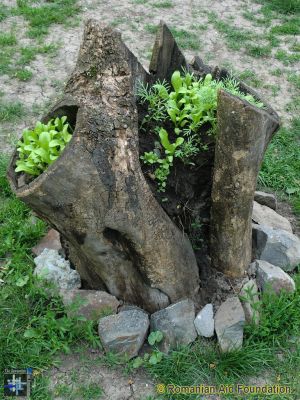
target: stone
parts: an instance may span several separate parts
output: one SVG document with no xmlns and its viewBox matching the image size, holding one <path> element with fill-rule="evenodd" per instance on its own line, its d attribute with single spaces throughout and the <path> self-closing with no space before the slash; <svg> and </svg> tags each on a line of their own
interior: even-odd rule
<svg viewBox="0 0 300 400">
<path fill-rule="evenodd" d="M 291 233 L 284 230 L 274 229 L 264 225 L 255 225 L 254 223 L 252 232 L 253 234 L 253 248 L 254 258 L 263 260 L 280 267 L 285 271 L 292 271 L 300 262 L 300 241 L 298 237 Z"/>
<path fill-rule="evenodd" d="M 280 294 L 281 290 L 285 290 L 289 292 L 295 292 L 295 283 L 291 277 L 279 267 L 273 265 L 265 261 L 261 260 L 256 260 L 257 270 L 257 274 L 256 278 L 259 289 L 263 291 L 268 287 L 272 288 L 276 294 Z"/>
<path fill-rule="evenodd" d="M 149 327 L 149 318 L 144 312 L 137 310 L 127 310 L 115 315 L 112 315 L 99 319 L 98 331 L 101 342 L 106 352 L 112 352 L 119 355 L 123 355 L 130 359 L 138 355 L 138 353 L 144 343 Z"/>
<path fill-rule="evenodd" d="M 194 324 L 197 332 L 199 336 L 207 337 L 208 338 L 213 336 L 214 334 L 214 326 L 213 309 L 213 305 L 211 304 L 206 304 L 202 309 L 197 315 L 194 321 Z"/>
<path fill-rule="evenodd" d="M 215 317 L 215 329 L 217 336 L 219 345 L 222 352 L 226 352 L 241 348 L 243 341 L 243 329 L 245 322 L 245 316 L 243 308 L 240 301 L 237 297 L 232 297 L 223 302 L 217 311 Z"/>
<path fill-rule="evenodd" d="M 72 303 L 75 303 L 79 307 L 74 311 L 67 312 L 70 315 L 82 316 L 89 320 L 98 320 L 102 316 L 110 314 L 115 314 L 117 311 L 119 306 L 119 302 L 117 298 L 106 292 L 102 291 L 95 290 L 73 289 L 61 289 L 59 292 L 62 298 L 65 305 L 68 306 Z"/>
<path fill-rule="evenodd" d="M 258 289 L 256 281 L 252 279 L 245 284 L 241 290 L 240 294 L 240 298 L 245 315 L 246 322 L 250 323 L 259 324 L 259 313 L 258 309 L 259 305 L 259 300 Z"/>
<path fill-rule="evenodd" d="M 70 262 L 59 255 L 57 250 L 48 249 L 44 249 L 42 253 L 38 257 L 34 258 L 34 262 L 36 267 L 33 273 L 42 279 L 47 281 L 52 282 L 58 287 L 62 289 L 76 289 L 80 288 L 81 284 L 81 280 L 79 275 L 76 270 L 71 269 Z"/>
<path fill-rule="evenodd" d="M 273 194 L 267 193 L 260 191 L 255 191 L 254 200 L 258 203 L 262 205 L 266 206 L 274 210 L 278 209 L 277 208 L 277 202 L 276 198 Z"/>
<path fill-rule="evenodd" d="M 257 263 L 253 262 L 249 264 L 247 271 L 248 275 L 254 277 L 256 276 L 256 264 Z"/>
<path fill-rule="evenodd" d="M 189 299 L 186 299 L 171 305 L 164 309 L 158 311 L 151 315 L 150 324 L 151 331 L 160 331 L 163 333 L 164 337 L 162 341 L 159 345 L 160 350 L 166 353 L 171 349 L 175 348 L 179 345 L 188 345 L 196 339 L 197 333 L 194 325 L 195 313 L 195 307 L 193 301 Z"/>
<path fill-rule="evenodd" d="M 135 305 L 131 304 L 124 304 L 122 305 L 121 305 L 118 312 L 122 312 L 130 310 L 138 310 L 145 313 L 147 315 L 149 315 L 149 313 L 143 309 Z"/>
<path fill-rule="evenodd" d="M 282 229 L 287 231 L 293 233 L 291 224 L 288 219 L 280 215 L 275 211 L 267 206 L 261 205 L 254 200 L 253 205 L 252 220 L 256 223 L 260 225 L 265 225 L 275 229 Z"/>
<path fill-rule="evenodd" d="M 41 239 L 37 245 L 32 248 L 32 252 L 37 256 L 38 256 L 42 253 L 45 248 L 60 251 L 62 247 L 61 245 L 59 232 L 54 229 L 50 229 L 46 235 Z"/>
</svg>

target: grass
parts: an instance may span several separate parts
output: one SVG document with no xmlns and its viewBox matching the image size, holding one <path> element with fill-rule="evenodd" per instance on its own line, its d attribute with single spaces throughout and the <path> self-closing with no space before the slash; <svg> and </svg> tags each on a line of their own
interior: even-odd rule
<svg viewBox="0 0 300 400">
<path fill-rule="evenodd" d="M 293 295 L 284 292 L 277 296 L 269 292 L 264 293 L 261 300 L 260 311 L 261 321 L 259 326 L 247 325 L 245 327 L 243 348 L 229 353 L 221 353 L 213 341 L 198 340 L 191 346 L 180 348 L 163 358 L 162 362 L 156 365 L 147 367 L 158 383 L 165 385 L 172 384 L 179 386 L 191 386 L 204 384 L 209 385 L 235 385 L 242 382 L 249 386 L 251 378 L 266 377 L 268 382 L 291 386 L 295 395 L 299 390 L 300 342 L 295 342 L 295 335 L 298 339 L 300 326 L 300 273 L 295 278 L 297 290 Z M 166 393 L 161 398 L 170 400 L 193 399 L 199 399 L 200 396 L 190 394 L 189 396 L 178 394 L 174 395 Z M 230 399 L 236 399 L 237 395 L 228 395 L 223 398 Z M 276 395 L 272 396 L 258 398 L 279 399 Z M 289 399 L 292 397 L 281 395 L 280 400 Z M 254 398 L 252 397 L 242 396 L 241 398 Z M 277 358 L 279 352 L 281 359 Z"/>
<path fill-rule="evenodd" d="M 249 46 L 247 46 L 247 53 L 253 57 L 266 57 L 271 55 L 271 50 L 272 50 L 270 46 L 251 45 Z"/>
<path fill-rule="evenodd" d="M 284 127 L 275 135 L 266 153 L 259 176 L 259 182 L 263 185 L 271 188 L 277 191 L 282 191 L 291 197 L 291 201 L 299 205 L 300 195 L 300 122 L 300 118 L 295 118 L 289 128 Z"/>
<path fill-rule="evenodd" d="M 173 28 L 171 26 L 171 31 L 178 44 L 182 49 L 187 50 L 187 49 L 194 50 L 199 50 L 200 48 L 200 40 L 198 35 L 193 32 L 190 32 L 183 29 Z"/>
<path fill-rule="evenodd" d="M 7 18 L 10 14 L 10 8 L 5 5 L 1 2 L 0 5 L 0 22 L 1 22 Z"/>
<path fill-rule="evenodd" d="M 258 78 L 256 73 L 252 70 L 247 69 L 242 72 L 238 73 L 237 74 L 238 78 L 240 79 L 250 86 L 256 88 L 262 87 L 264 83 L 260 78 Z"/>
<path fill-rule="evenodd" d="M 0 101 L 0 122 L 13 122 L 19 119 L 24 116 L 25 112 L 24 108 L 22 104 L 18 102 L 13 102 L 5 103 L 2 101 Z"/>
<path fill-rule="evenodd" d="M 15 35 L 11 33 L 5 34 L 7 33 L 1 33 L 0 36 L 0 47 L 6 46 L 10 46 L 15 45 L 17 44 L 17 40 Z"/>
<path fill-rule="evenodd" d="M 29 29 L 28 33 L 29 37 L 37 38 L 47 34 L 51 25 L 54 24 L 68 24 L 73 17 L 80 12 L 80 8 L 77 3 L 77 0 L 56 0 L 42 4 L 36 0 L 32 1 L 28 0 L 17 0 L 17 8 L 15 13 L 24 17 L 29 23 Z"/>
<path fill-rule="evenodd" d="M 55 363 L 55 355 L 60 352 L 70 352 L 70 347 L 85 341 L 92 346 L 99 347 L 99 341 L 95 328 L 94 323 L 85 321 L 75 317 L 68 317 L 61 300 L 50 287 L 39 282 L 33 274 L 33 261 L 30 249 L 44 233 L 46 228 L 45 223 L 39 220 L 34 224 L 30 223 L 31 211 L 12 194 L 5 176 L 7 161 L 6 157 L 0 156 L 0 277 L 3 281 L 0 292 L 0 317 L 1 321 L 0 340 L 0 370 L 7 368 L 22 368 L 31 367 L 35 370 L 42 370 Z M 42 394 L 32 398 L 44 400 L 47 398 L 40 385 L 37 390 Z"/>
<path fill-rule="evenodd" d="M 172 8 L 174 6 L 172 2 L 173 1 L 164 0 L 166 1 L 162 1 L 155 3 L 153 3 L 152 6 L 156 8 Z"/>
<path fill-rule="evenodd" d="M 216 29 L 221 33 L 222 33 L 226 41 L 228 47 L 233 50 L 239 50 L 248 42 L 254 39 L 253 33 L 248 30 L 235 27 L 224 21 L 218 19 L 216 14 L 213 12 L 208 12 L 208 18 L 209 22 L 213 23 Z"/>
<path fill-rule="evenodd" d="M 271 28 L 271 33 L 283 35 L 296 35 L 300 33 L 300 18 L 296 18 L 285 22 L 280 25 L 277 25 Z"/>
<path fill-rule="evenodd" d="M 156 33 L 158 30 L 158 26 L 157 24 L 153 24 L 147 23 L 149 24 L 145 24 L 144 28 L 146 32 L 152 34 L 156 34 Z"/>
<path fill-rule="evenodd" d="M 293 64 L 300 61 L 300 54 L 293 53 L 289 53 L 284 50 L 278 50 L 275 55 L 275 58 L 282 62 L 284 65 L 288 65 Z"/>
<path fill-rule="evenodd" d="M 288 75 L 288 81 L 294 85 L 296 89 L 300 89 L 300 74 L 294 73 L 292 73 Z"/>
<path fill-rule="evenodd" d="M 265 10 L 268 12 L 269 10 L 277 12 L 284 14 L 298 14 L 300 11 L 300 5 L 299 0 L 262 0 L 260 1 L 264 6 Z"/>
</svg>

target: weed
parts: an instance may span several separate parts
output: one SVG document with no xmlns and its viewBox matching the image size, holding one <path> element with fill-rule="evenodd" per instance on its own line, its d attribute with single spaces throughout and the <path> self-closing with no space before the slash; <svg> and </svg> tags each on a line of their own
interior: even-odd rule
<svg viewBox="0 0 300 400">
<path fill-rule="evenodd" d="M 6 103 L 0 102 L 0 122 L 11 122 L 15 121 L 19 119 L 23 116 L 25 112 L 24 108 L 22 104 L 18 102 L 12 102 Z"/>
<path fill-rule="evenodd" d="M 300 33 L 300 19 L 293 19 L 280 24 L 282 25 L 277 25 L 271 28 L 271 33 L 285 35 L 296 35 Z"/>
<path fill-rule="evenodd" d="M 282 76 L 283 72 L 281 68 L 277 68 L 275 69 L 270 71 L 270 73 L 274 76 L 278 77 Z"/>
<path fill-rule="evenodd" d="M 271 55 L 271 47 L 269 46 L 265 46 L 256 45 L 252 46 L 247 46 L 247 53 L 252 56 L 255 57 L 266 57 Z"/>
<path fill-rule="evenodd" d="M 238 28 L 218 19 L 215 13 L 209 11 L 208 17 L 209 22 L 213 23 L 215 27 L 218 31 L 224 35 L 227 45 L 231 49 L 236 50 L 240 50 L 242 46 L 244 46 L 249 40 L 253 40 L 254 36 L 252 32 L 248 30 Z"/>
<path fill-rule="evenodd" d="M 157 3 L 153 3 L 153 7 L 158 8 L 171 8 L 175 5 L 173 5 L 172 1 L 166 0 L 162 1 L 161 1 Z"/>
<path fill-rule="evenodd" d="M 275 58 L 281 61 L 284 65 L 288 65 L 293 64 L 299 61 L 300 61 L 300 54 L 290 53 L 289 53 L 284 50 L 278 50 L 276 54 L 275 53 Z"/>
<path fill-rule="evenodd" d="M 199 50 L 200 48 L 200 43 L 199 36 L 193 32 L 189 32 L 183 29 L 171 28 L 171 31 L 178 44 L 182 49 L 186 49 Z"/>
<path fill-rule="evenodd" d="M 262 87 L 263 85 L 263 81 L 257 77 L 257 74 L 252 70 L 247 69 L 237 74 L 239 78 L 240 79 L 249 85 L 255 87 L 255 88 Z"/>
<path fill-rule="evenodd" d="M 0 45 L 1 47 L 6 46 L 12 46 L 17 44 L 17 40 L 15 35 L 11 33 L 5 34 L 7 33 L 1 33 L 0 36 Z"/>
<path fill-rule="evenodd" d="M 156 33 L 158 30 L 158 25 L 152 24 L 146 24 L 145 27 L 145 31 L 151 34 L 156 34 Z"/>
<path fill-rule="evenodd" d="M 300 173 L 300 165 L 299 161 L 300 157 L 300 147 L 294 144 L 299 142 L 300 134 L 300 119 L 294 119 L 290 127 L 288 128 L 283 128 L 275 135 L 270 144 L 265 156 L 259 176 L 259 180 L 261 184 L 276 190 L 282 191 L 288 194 L 290 193 L 292 198 L 300 198 L 300 183 L 299 179 Z"/>
<path fill-rule="evenodd" d="M 17 0 L 17 4 L 16 15 L 22 15 L 29 23 L 29 29 L 28 33 L 30 37 L 40 37 L 48 33 L 49 27 L 53 24 L 65 24 L 69 18 L 73 17 L 80 11 L 80 7 L 77 4 L 77 0 L 59 0 L 33 5 L 30 0 Z"/>
<path fill-rule="evenodd" d="M 0 22 L 1 22 L 5 19 L 10 15 L 10 8 L 5 5 L 2 3 L 0 3 Z"/>
<path fill-rule="evenodd" d="M 33 74 L 30 70 L 24 69 L 19 69 L 15 71 L 14 76 L 18 79 L 22 81 L 27 81 L 31 79 L 33 75 Z"/>
<path fill-rule="evenodd" d="M 300 5 L 299 0 L 260 0 L 260 2 L 264 4 L 264 11 L 268 13 L 270 11 L 274 11 L 285 14 L 298 14 L 300 11 Z"/>
<path fill-rule="evenodd" d="M 300 52 L 300 43 L 298 42 L 296 42 L 291 46 L 290 51 L 299 52 Z"/>
<path fill-rule="evenodd" d="M 292 73 L 288 75 L 288 81 L 294 85 L 297 89 L 300 89 L 300 75 L 296 73 Z"/>
</svg>

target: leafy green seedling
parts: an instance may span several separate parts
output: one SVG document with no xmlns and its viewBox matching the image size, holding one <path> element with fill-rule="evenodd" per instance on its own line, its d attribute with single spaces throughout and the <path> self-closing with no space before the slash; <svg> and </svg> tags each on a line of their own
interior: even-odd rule
<svg viewBox="0 0 300 400">
<path fill-rule="evenodd" d="M 19 160 L 16 161 L 16 172 L 24 172 L 29 175 L 38 176 L 43 172 L 60 156 L 66 145 L 70 140 L 72 136 L 70 132 L 70 126 L 66 121 L 68 117 L 65 116 L 51 120 L 46 124 L 38 122 L 33 130 L 23 130 L 22 140 L 18 141 Z"/>
</svg>

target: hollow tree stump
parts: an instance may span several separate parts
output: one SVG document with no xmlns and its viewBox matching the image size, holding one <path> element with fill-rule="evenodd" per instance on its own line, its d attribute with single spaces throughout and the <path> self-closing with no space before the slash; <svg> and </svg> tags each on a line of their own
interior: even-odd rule
<svg viewBox="0 0 300 400">
<path fill-rule="evenodd" d="M 207 67 L 198 56 L 191 64 L 187 63 L 166 25 L 161 22 L 154 47 L 149 75 L 122 41 L 119 33 L 90 19 L 86 24 L 83 39 L 75 69 L 67 84 L 62 98 L 42 120 L 66 115 L 74 131 L 72 138 L 62 154 L 46 171 L 27 185 L 18 188 L 18 176 L 15 172 L 15 164 L 19 154 L 15 151 L 9 164 L 8 177 L 13 191 L 39 215 L 61 233 L 71 261 L 90 288 L 106 290 L 119 298 L 153 312 L 185 297 L 201 301 L 199 271 L 210 263 L 204 263 L 202 254 L 196 258 L 184 226 L 174 224 L 174 216 L 160 200 L 142 171 L 139 158 L 140 144 L 138 126 L 138 115 L 135 92 L 139 81 L 151 83 L 158 79 L 169 79 L 173 71 L 183 66 L 200 77 L 211 72 L 217 80 L 228 76 L 227 70 Z M 193 213 L 192 217 L 200 216 L 207 220 L 211 209 L 210 232 L 206 231 L 202 241 L 211 242 L 210 253 L 214 267 L 231 276 L 242 276 L 249 262 L 251 245 L 250 224 L 255 185 L 260 164 L 268 142 L 278 126 L 278 115 L 270 108 L 260 110 L 245 101 L 221 91 L 217 110 L 219 130 L 214 151 L 208 152 L 199 165 L 199 178 L 188 180 L 183 178 L 185 189 L 190 187 L 192 195 L 185 199 Z M 241 82 L 240 89 L 260 97 Z M 172 195 L 175 199 L 180 187 L 175 183 Z M 202 170 L 207 175 L 203 180 Z M 182 207 L 183 214 L 187 211 Z"/>
<path fill-rule="evenodd" d="M 199 287 L 199 275 L 195 256 L 187 236 L 178 229 L 154 198 L 144 178 L 139 160 L 138 116 L 136 106 L 135 91 L 138 80 L 145 81 L 148 75 L 135 57 L 122 42 L 120 34 L 110 28 L 101 26 L 91 19 L 86 25 L 76 67 L 66 86 L 62 100 L 43 118 L 44 122 L 55 116 L 67 115 L 69 121 L 73 121 L 75 128 L 72 139 L 59 159 L 41 175 L 28 185 L 18 188 L 14 169 L 17 153 L 14 154 L 8 174 L 12 187 L 18 197 L 34 209 L 36 213 L 59 231 L 69 244 L 70 256 L 80 274 L 91 288 L 102 288 L 121 299 L 141 306 L 152 313 L 183 297 L 195 298 Z"/>
</svg>

